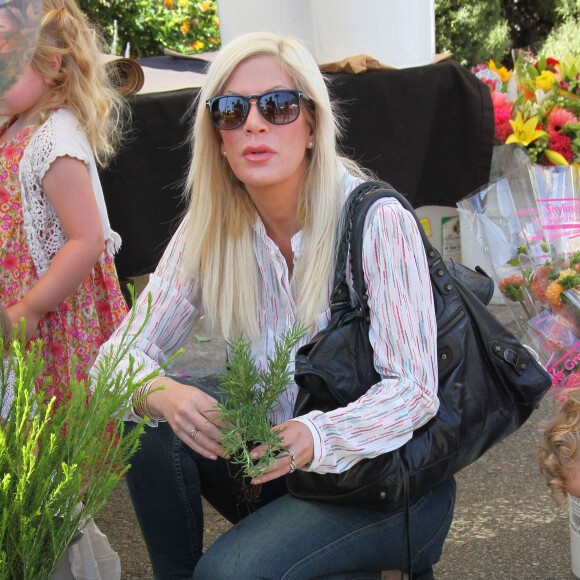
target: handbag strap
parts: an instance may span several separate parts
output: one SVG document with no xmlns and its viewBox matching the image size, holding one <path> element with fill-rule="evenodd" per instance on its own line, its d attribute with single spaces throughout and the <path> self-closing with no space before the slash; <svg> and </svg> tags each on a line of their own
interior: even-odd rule
<svg viewBox="0 0 580 580">
<path fill-rule="evenodd" d="M 364 182 L 353 191 L 347 200 L 343 224 L 344 230 L 340 242 L 335 273 L 335 288 L 332 296 L 345 300 L 350 306 L 350 298 L 346 281 L 346 264 L 350 249 L 351 268 L 355 298 L 358 307 L 368 312 L 368 297 L 365 285 L 362 258 L 364 223 L 369 209 L 377 200 L 387 197 L 396 199 L 415 219 L 423 242 L 433 284 L 437 280 L 445 293 L 452 289 L 451 279 L 438 251 L 432 245 L 428 239 L 417 215 L 408 200 L 386 183 L 377 181 Z M 410 488 L 408 470 L 398 450 L 394 452 L 398 455 L 403 477 L 403 519 L 404 523 L 403 540 L 403 561 L 401 579 L 407 571 L 409 579 L 413 577 L 410 511 Z M 339 293 L 346 291 L 346 297 Z"/>
<path fill-rule="evenodd" d="M 426 234 L 415 211 L 407 199 L 388 184 L 377 182 L 369 182 L 373 187 L 358 197 L 358 202 L 353 209 L 349 230 L 351 269 L 353 281 L 353 288 L 357 299 L 362 308 L 368 308 L 367 301 L 368 297 L 365 285 L 362 258 L 362 253 L 364 226 L 365 219 L 369 209 L 377 200 L 384 198 L 394 198 L 401 204 L 403 208 L 411 214 L 417 224 L 418 230 L 421 236 L 426 255 L 432 283 L 436 284 L 441 294 L 448 294 L 453 288 L 452 279 L 446 267 L 438 250 L 433 247 Z M 378 183 L 383 187 L 377 187 Z"/>
<path fill-rule="evenodd" d="M 347 282 L 347 266 L 348 260 L 353 218 L 361 200 L 371 192 L 378 189 L 388 188 L 392 189 L 390 185 L 385 182 L 379 181 L 366 181 L 359 185 L 349 194 L 342 211 L 340 222 L 339 240 L 335 262 L 333 290 L 331 295 L 330 308 L 333 313 L 351 306 L 350 294 Z M 359 301 L 358 306 L 365 306 Z"/>
</svg>

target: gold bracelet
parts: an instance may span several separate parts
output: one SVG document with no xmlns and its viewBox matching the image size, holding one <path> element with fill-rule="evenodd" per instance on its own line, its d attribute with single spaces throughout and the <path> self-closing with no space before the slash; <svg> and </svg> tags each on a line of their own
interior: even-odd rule
<svg viewBox="0 0 580 580">
<path fill-rule="evenodd" d="M 149 383 L 146 384 L 139 387 L 134 393 L 132 397 L 133 407 L 135 413 L 143 419 L 145 415 L 143 409 L 143 399 L 145 395 L 145 389 Z"/>
<path fill-rule="evenodd" d="M 153 386 L 153 383 L 156 378 L 148 380 L 145 384 L 138 388 L 132 398 L 134 411 L 139 417 L 146 418 L 159 422 L 165 422 L 168 420 L 163 416 L 154 416 L 147 407 L 147 398 Z"/>
<path fill-rule="evenodd" d="M 137 389 L 132 398 L 134 411 L 137 415 L 144 419 L 145 415 L 143 408 L 143 399 L 145 395 L 145 387 L 148 385 L 143 385 Z"/>
</svg>

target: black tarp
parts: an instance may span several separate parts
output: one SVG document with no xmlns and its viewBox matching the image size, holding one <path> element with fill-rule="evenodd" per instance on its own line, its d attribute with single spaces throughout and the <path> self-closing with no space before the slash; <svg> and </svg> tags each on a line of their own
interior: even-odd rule
<svg viewBox="0 0 580 580">
<path fill-rule="evenodd" d="M 407 196 L 414 206 L 431 205 L 454 206 L 458 200 L 488 182 L 490 172 L 494 130 L 493 109 L 488 87 L 455 61 L 447 60 L 437 64 L 405 69 L 368 72 L 360 75 L 328 74 L 330 93 L 339 104 L 345 131 L 341 149 Z M 188 111 L 199 88 L 140 95 L 130 98 L 132 113 L 131 132 L 122 150 L 107 170 L 100 171 L 112 228 L 122 236 L 123 244 L 116 260 L 119 277 L 124 278 L 151 272 L 156 265 L 184 209 L 181 194 L 189 157 L 187 137 L 191 115 Z M 167 67 L 180 70 L 206 66 L 189 60 L 155 57 L 142 62 L 148 66 Z"/>
</svg>

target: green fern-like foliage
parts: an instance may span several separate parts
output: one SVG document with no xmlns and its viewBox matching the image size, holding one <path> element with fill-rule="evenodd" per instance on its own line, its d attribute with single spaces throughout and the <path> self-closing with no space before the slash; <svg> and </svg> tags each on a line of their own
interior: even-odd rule
<svg viewBox="0 0 580 580">
<path fill-rule="evenodd" d="M 237 340 L 228 342 L 229 358 L 222 376 L 220 390 L 224 395 L 224 400 L 218 404 L 221 417 L 227 426 L 222 431 L 222 444 L 227 455 L 231 456 L 233 462 L 240 465 L 243 476 L 256 477 L 263 473 L 279 455 L 286 452 L 279 434 L 273 427 L 269 418 L 269 414 L 278 397 L 283 393 L 292 378 L 289 366 L 293 350 L 306 333 L 306 329 L 296 324 L 285 332 L 276 344 L 274 355 L 268 358 L 268 369 L 263 372 L 259 371 L 251 353 L 250 342 L 241 337 Z M 265 444 L 268 449 L 267 453 L 256 461 L 251 458 L 252 448 L 259 444 Z"/>
<path fill-rule="evenodd" d="M 83 523 L 96 515 L 128 468 L 131 455 L 136 451 L 143 424 L 139 425 L 129 433 L 124 433 L 122 416 L 131 406 L 132 394 L 156 373 L 137 381 L 139 368 L 131 362 L 127 371 L 118 374 L 116 367 L 137 339 L 126 334 L 118 347 L 101 361 L 96 379 L 91 383 L 91 396 L 84 381 L 72 380 L 66 390 L 63 402 L 57 407 L 34 387 L 43 366 L 41 340 L 25 348 L 24 340 L 13 340 L 7 347 L 8 353 L 0 366 L 0 408 L 4 409 L 5 417 L 0 420 L 0 579 L 33 580 L 51 578 L 59 560 L 70 544 L 83 528 Z M 12 401 L 8 401 L 9 381 L 14 391 Z M 3 342 L 0 338 L 0 350 L 5 351 Z M 22 327 L 17 335 L 26 336 Z"/>
</svg>

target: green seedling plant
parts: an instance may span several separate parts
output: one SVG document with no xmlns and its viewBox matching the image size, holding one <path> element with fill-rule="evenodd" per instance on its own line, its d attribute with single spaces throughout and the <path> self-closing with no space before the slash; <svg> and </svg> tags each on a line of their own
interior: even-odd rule
<svg viewBox="0 0 580 580">
<path fill-rule="evenodd" d="M 90 390 L 84 380 L 72 380 L 65 388 L 63 402 L 57 406 L 35 387 L 43 365 L 41 341 L 33 342 L 26 347 L 24 338 L 14 339 L 6 346 L 0 337 L 0 350 L 5 353 L 0 368 L 0 406 L 5 415 L 0 420 L 0 579 L 33 580 L 52 578 L 59 561 L 69 546 L 81 533 L 85 523 L 96 516 L 117 484 L 130 467 L 129 460 L 137 448 L 144 424 L 139 424 L 129 432 L 125 432 L 122 417 L 132 406 L 132 397 L 139 387 L 159 373 L 151 373 L 138 379 L 144 370 L 132 360 L 125 371 L 117 371 L 118 363 L 129 353 L 143 327 L 133 337 L 125 332 L 119 344 L 106 355 L 99 365 Z M 14 336 L 25 337 L 23 322 Z M 150 300 L 145 318 L 149 318 Z M 127 316 L 134 318 L 134 310 Z"/>
<path fill-rule="evenodd" d="M 294 349 L 306 333 L 306 329 L 299 324 L 295 324 L 282 335 L 280 340 L 276 342 L 274 355 L 269 358 L 266 371 L 259 370 L 251 353 L 250 343 L 243 336 L 236 340 L 228 342 L 228 361 L 221 377 L 220 391 L 225 399 L 217 404 L 220 415 L 226 426 L 222 430 L 222 445 L 233 463 L 240 464 L 242 475 L 252 478 L 263 474 L 276 458 L 288 453 L 278 430 L 274 429 L 269 417 L 271 409 L 292 380 L 292 375 L 289 366 Z M 259 444 L 266 445 L 266 453 L 256 460 L 251 457 L 252 449 Z"/>
</svg>

